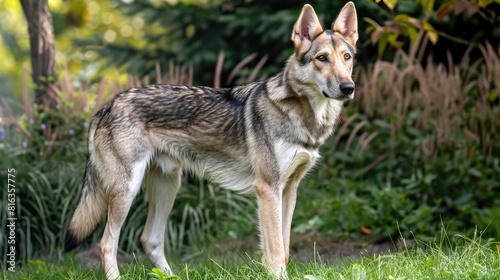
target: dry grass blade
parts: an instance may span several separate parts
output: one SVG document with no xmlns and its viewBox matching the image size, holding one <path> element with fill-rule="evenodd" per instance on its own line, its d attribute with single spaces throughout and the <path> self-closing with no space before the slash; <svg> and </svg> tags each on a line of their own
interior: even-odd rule
<svg viewBox="0 0 500 280">
<path fill-rule="evenodd" d="M 77 114 L 81 112 L 86 112 L 89 100 L 90 84 L 87 82 L 83 84 L 79 93 L 77 96 L 77 101 L 75 105 L 79 107 L 77 111 L 75 112 L 79 112 Z"/>
<path fill-rule="evenodd" d="M 414 60 L 416 57 L 417 52 L 420 48 L 422 43 L 422 39 L 425 33 L 423 32 L 426 32 L 422 29 L 420 29 L 417 37 L 417 41 L 415 43 L 411 43 L 410 46 L 409 53 L 408 55 L 410 59 Z"/>
<path fill-rule="evenodd" d="M 190 64 L 189 66 L 187 78 L 186 84 L 187 86 L 191 86 L 193 85 L 193 81 L 194 73 L 193 64 Z"/>
<path fill-rule="evenodd" d="M 129 89 L 134 87 L 135 85 L 134 76 L 129 76 L 126 81 L 126 88 Z"/>
<path fill-rule="evenodd" d="M 156 76 L 156 82 L 157 84 L 161 84 L 162 82 L 162 80 L 160 66 L 159 62 L 156 62 L 155 68 Z M 171 62 L 169 63 L 170 69 L 170 73 L 173 73 L 173 63 Z"/>
<path fill-rule="evenodd" d="M 59 84 L 60 89 L 59 94 L 63 93 L 67 95 L 66 96 L 69 102 L 74 102 L 74 92 L 70 77 L 68 72 L 67 69 L 64 69 L 62 73 L 61 78 Z"/>
<path fill-rule="evenodd" d="M 173 83 L 179 85 L 182 84 L 182 71 L 180 66 L 178 65 L 177 64 L 174 68 L 173 77 L 175 82 Z"/>
<path fill-rule="evenodd" d="M 105 92 L 105 88 L 107 84 L 106 80 L 103 78 L 99 83 L 97 90 L 96 95 L 94 102 L 94 106 L 92 111 L 92 115 L 94 115 L 100 109 L 103 98 Z"/>
<path fill-rule="evenodd" d="M 378 132 L 374 132 L 372 133 L 362 141 L 359 141 L 358 148 L 359 151 L 361 152 L 365 150 L 369 143 L 379 135 L 379 133 Z"/>
<path fill-rule="evenodd" d="M 192 86 L 193 82 L 193 69 L 192 65 L 190 65 L 188 70 L 187 71 L 183 70 L 181 66 L 180 65 L 176 65 L 173 61 L 169 61 L 169 70 L 168 74 L 164 75 L 162 79 L 161 80 L 163 84 L 177 85 Z M 161 69 L 158 65 L 157 72 L 161 73 Z M 162 74 L 157 74 L 157 75 L 161 75 Z"/>
<path fill-rule="evenodd" d="M 2 99 L 2 103 L 4 104 L 4 108 L 6 109 L 0 111 L 0 116 L 2 116 L 2 123 L 6 123 L 8 125 L 15 122 L 12 122 L 13 119 L 15 119 L 13 113 L 12 109 L 7 99 L 3 98 Z M 4 114 L 4 110 L 6 111 Z"/>
<path fill-rule="evenodd" d="M 347 129 L 350 125 L 359 115 L 358 114 L 354 114 L 348 118 L 342 125 L 338 133 L 335 133 L 335 138 L 334 142 L 331 147 L 330 152 L 334 152 L 336 149 L 341 137 L 345 134 Z"/>
<path fill-rule="evenodd" d="M 256 66 L 253 70 L 251 74 L 247 80 L 247 84 L 248 83 L 255 81 L 255 79 L 258 73 L 264 65 L 268 58 L 268 57 L 267 53 L 265 56 L 261 58 Z"/>
<path fill-rule="evenodd" d="M 381 162 L 387 158 L 389 154 L 387 153 L 385 153 L 379 156 L 372 162 L 365 167 L 364 167 L 360 173 L 360 175 L 361 175 L 373 169 L 374 168 Z"/>
<path fill-rule="evenodd" d="M 57 138 L 58 134 L 57 129 L 55 129 L 54 132 L 49 132 L 49 137 L 48 135 L 49 140 L 47 145 L 46 143 L 46 147 L 43 156 L 43 158 L 45 158 L 52 152 L 54 145 L 55 142 Z"/>
<path fill-rule="evenodd" d="M 361 129 L 362 128 L 368 124 L 368 122 L 367 121 L 363 121 L 359 123 L 354 127 L 354 128 L 350 134 L 345 147 L 345 151 L 347 152 L 350 148 L 355 136 Z"/>
<path fill-rule="evenodd" d="M 21 125 L 18 118 L 17 119 L 13 113 L 13 112 L 9 103 L 13 103 L 11 102 L 13 101 L 9 102 L 6 100 L 8 99 L 2 98 L 2 104 L 3 102 L 6 113 L 2 110 L 0 110 L 0 117 L 3 117 L 0 121 L 0 125 L 5 125 L 9 126 L 13 124 L 17 126 L 23 135 L 27 138 L 31 138 L 31 133 L 25 128 Z"/>
<path fill-rule="evenodd" d="M 221 86 L 221 76 L 224 60 L 224 51 L 221 50 L 218 55 L 217 64 L 216 64 L 214 80 L 214 88 L 220 88 Z"/>
<path fill-rule="evenodd" d="M 257 57 L 257 53 L 252 53 L 252 54 L 248 56 L 238 63 L 233 69 L 230 73 L 226 82 L 227 85 L 231 84 L 231 83 L 238 72 L 238 71 L 250 62 Z"/>
</svg>

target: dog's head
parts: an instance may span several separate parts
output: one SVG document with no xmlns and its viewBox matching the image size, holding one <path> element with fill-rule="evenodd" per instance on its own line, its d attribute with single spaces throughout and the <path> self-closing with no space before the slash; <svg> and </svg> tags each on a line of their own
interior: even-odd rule
<svg viewBox="0 0 500 280">
<path fill-rule="evenodd" d="M 356 43 L 358 38 L 357 17 L 354 4 L 349 1 L 342 9 L 336 20 L 332 25 L 332 29 L 324 30 L 321 25 L 313 9 L 310 5 L 305 5 L 302 10 L 300 15 L 294 26 L 291 38 L 295 47 L 295 59 L 297 63 L 293 64 L 295 79 L 304 84 L 313 85 L 315 93 L 324 95 L 324 97 L 342 101 L 352 99 L 354 95 L 355 86 L 351 76 L 353 68 L 353 62 L 356 49 Z"/>
</svg>

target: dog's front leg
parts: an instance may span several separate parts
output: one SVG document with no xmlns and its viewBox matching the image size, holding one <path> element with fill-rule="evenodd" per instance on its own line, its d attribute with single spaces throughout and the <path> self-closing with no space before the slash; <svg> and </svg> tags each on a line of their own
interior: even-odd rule
<svg viewBox="0 0 500 280">
<path fill-rule="evenodd" d="M 257 193 L 258 207 L 261 235 L 261 245 L 263 253 L 263 259 L 269 266 L 272 272 L 276 276 L 285 276 L 286 262 L 285 250 L 283 242 L 282 228 L 282 193 L 281 189 L 278 185 L 274 185 L 258 179 L 254 184 Z"/>
<path fill-rule="evenodd" d="M 283 191 L 282 204 L 282 222 L 283 241 L 285 253 L 286 262 L 288 265 L 289 257 L 289 252 L 290 240 L 291 228 L 292 220 L 296 202 L 297 196 L 297 192 L 299 184 L 301 180 L 304 176 L 307 171 L 310 167 L 311 161 L 306 158 L 303 162 L 293 169 L 292 168 L 293 172 L 286 181 L 288 181 Z"/>
<path fill-rule="evenodd" d="M 299 181 L 296 181 L 286 187 L 283 194 L 282 213 L 283 219 L 282 223 L 283 241 L 285 253 L 285 263 L 287 264 L 289 260 L 289 251 L 290 241 L 291 227 L 294 210 L 296 202 L 297 194 L 297 190 Z"/>
</svg>

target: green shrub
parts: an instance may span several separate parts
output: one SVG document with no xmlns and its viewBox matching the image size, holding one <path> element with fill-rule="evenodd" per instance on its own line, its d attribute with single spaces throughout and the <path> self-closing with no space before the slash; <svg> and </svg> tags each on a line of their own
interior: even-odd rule
<svg viewBox="0 0 500 280">
<path fill-rule="evenodd" d="M 500 143 L 494 139 L 499 139 L 500 127 L 499 85 L 500 75 L 500 52 L 485 44 L 480 50 L 484 57 L 479 61 L 470 63 L 466 55 L 462 64 L 445 66 L 429 63 L 424 67 L 420 61 L 400 50 L 393 62 L 378 61 L 374 64 L 360 69 L 357 75 L 356 101 L 345 109 L 343 123 L 322 150 L 323 159 L 316 170 L 300 189 L 302 196 L 315 198 L 298 203 L 296 230 L 302 231 L 314 229 L 339 235 L 359 236 L 368 233 L 375 239 L 391 237 L 416 235 L 422 239 L 433 236 L 443 224 L 452 232 L 472 231 L 476 226 L 489 237 L 498 237 L 499 231 L 498 214 L 500 202 L 494 194 L 500 191 Z"/>
</svg>

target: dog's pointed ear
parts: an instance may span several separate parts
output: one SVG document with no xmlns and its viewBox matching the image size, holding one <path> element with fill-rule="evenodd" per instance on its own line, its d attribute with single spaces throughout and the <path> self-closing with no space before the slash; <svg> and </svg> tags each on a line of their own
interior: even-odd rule
<svg viewBox="0 0 500 280">
<path fill-rule="evenodd" d="M 294 27 L 291 38 L 294 44 L 296 53 L 302 53 L 306 51 L 310 48 L 312 40 L 317 36 L 324 31 L 313 8 L 309 4 L 303 5 L 303 7 L 298 19 L 294 25 Z"/>
<path fill-rule="evenodd" d="M 333 22 L 332 28 L 334 32 L 338 32 L 344 36 L 352 46 L 355 46 L 358 39 L 358 31 L 357 16 L 355 8 L 353 2 L 348 2 L 342 9 L 334 23 Z"/>
</svg>

